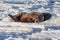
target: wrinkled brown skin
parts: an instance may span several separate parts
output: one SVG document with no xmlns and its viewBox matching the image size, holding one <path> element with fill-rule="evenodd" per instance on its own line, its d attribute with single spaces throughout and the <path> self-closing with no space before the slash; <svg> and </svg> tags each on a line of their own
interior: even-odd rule
<svg viewBox="0 0 60 40">
<path fill-rule="evenodd" d="M 18 22 L 36 22 L 34 23 L 38 22 L 42 22 L 48 19 L 48 17 L 52 16 L 48 13 L 44 13 L 34 12 L 29 13 L 21 12 L 23 13 L 19 13 L 14 16 L 14 19 L 18 19 Z"/>
<path fill-rule="evenodd" d="M 19 20 L 21 21 L 19 22 L 42 22 L 44 20 L 44 16 L 40 13 L 36 12 L 28 13 L 21 12 L 23 13 L 20 13 L 14 16 L 16 17 L 13 18 L 17 19 L 16 18 Z"/>
<path fill-rule="evenodd" d="M 21 21 L 22 22 L 38 22 L 38 20 L 39 20 L 37 15 L 29 14 L 24 14 L 26 15 L 22 15 L 21 19 L 20 17 Z"/>
</svg>

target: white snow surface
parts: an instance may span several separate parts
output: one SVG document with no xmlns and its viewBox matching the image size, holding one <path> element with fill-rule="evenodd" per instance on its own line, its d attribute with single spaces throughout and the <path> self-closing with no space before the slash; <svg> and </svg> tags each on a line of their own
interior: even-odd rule
<svg viewBox="0 0 60 40">
<path fill-rule="evenodd" d="M 60 40 L 60 0 L 0 0 L 0 40 Z M 43 22 L 37 23 L 27 23 L 15 22 L 7 15 L 9 14 L 14 15 L 20 12 L 35 12 L 33 11 L 40 12 L 48 12 L 52 15 L 51 19 L 48 20 Z M 5 36 L 6 36 L 6 37 L 5 38 Z"/>
</svg>

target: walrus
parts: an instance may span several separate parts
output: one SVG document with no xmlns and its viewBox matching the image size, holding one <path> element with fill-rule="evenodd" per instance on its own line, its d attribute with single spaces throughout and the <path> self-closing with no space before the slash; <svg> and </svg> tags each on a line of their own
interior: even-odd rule
<svg viewBox="0 0 60 40">
<path fill-rule="evenodd" d="M 13 16 L 9 14 L 10 17 L 16 22 L 42 22 L 47 20 L 50 19 L 51 15 L 50 13 L 45 13 L 33 12 L 29 13 L 24 12 L 20 13 L 19 13 Z"/>
</svg>

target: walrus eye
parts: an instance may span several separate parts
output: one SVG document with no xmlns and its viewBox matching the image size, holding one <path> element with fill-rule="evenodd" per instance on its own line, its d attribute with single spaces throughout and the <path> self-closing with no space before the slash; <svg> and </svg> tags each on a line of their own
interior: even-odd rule
<svg viewBox="0 0 60 40">
<path fill-rule="evenodd" d="M 31 18 L 30 17 L 30 22 L 34 22 L 35 21 Z"/>
</svg>

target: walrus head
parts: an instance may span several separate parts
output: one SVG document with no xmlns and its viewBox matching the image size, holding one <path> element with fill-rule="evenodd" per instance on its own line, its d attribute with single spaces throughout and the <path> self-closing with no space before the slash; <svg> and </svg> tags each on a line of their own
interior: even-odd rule
<svg viewBox="0 0 60 40">
<path fill-rule="evenodd" d="M 49 19 L 51 16 L 49 13 L 43 13 L 35 12 L 27 13 L 23 12 L 14 16 L 12 16 L 13 19 L 17 22 L 42 22 Z M 9 16 L 11 17 L 11 15 Z"/>
</svg>

